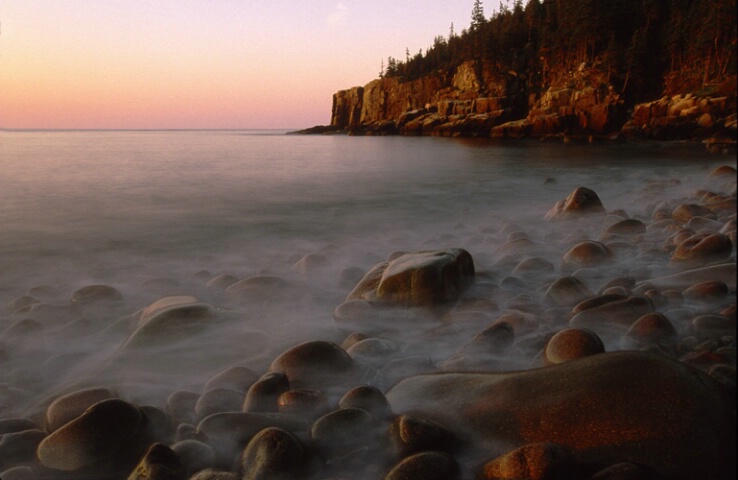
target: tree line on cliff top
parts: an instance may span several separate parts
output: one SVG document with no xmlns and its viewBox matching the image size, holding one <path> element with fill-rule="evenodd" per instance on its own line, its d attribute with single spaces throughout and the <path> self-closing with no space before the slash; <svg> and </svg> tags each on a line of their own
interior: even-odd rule
<svg viewBox="0 0 738 480">
<path fill-rule="evenodd" d="M 474 60 L 481 80 L 482 64 L 491 64 L 500 72 L 513 72 L 524 75 L 531 89 L 553 84 L 557 76 L 575 69 L 581 64 L 596 65 L 610 74 L 610 83 L 633 100 L 652 98 L 662 94 L 715 89 L 727 79 L 733 79 L 731 85 L 721 87 L 735 90 L 736 60 L 736 0 L 536 0 L 504 2 L 490 18 L 485 17 L 481 0 L 475 0 L 471 13 L 471 25 L 459 34 L 455 33 L 452 23 L 448 37 L 438 35 L 429 48 L 414 55 L 407 50 L 404 62 L 390 57 L 380 72 L 380 77 L 395 77 L 403 81 L 410 81 L 435 72 L 451 72 L 462 63 Z"/>
</svg>

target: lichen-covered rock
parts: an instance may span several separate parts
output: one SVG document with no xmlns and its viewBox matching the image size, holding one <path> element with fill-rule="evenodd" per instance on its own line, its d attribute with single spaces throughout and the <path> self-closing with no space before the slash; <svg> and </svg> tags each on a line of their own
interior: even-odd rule
<svg viewBox="0 0 738 480">
<path fill-rule="evenodd" d="M 595 355 L 545 368 L 509 373 L 447 373 L 415 376 L 401 381 L 386 393 L 394 412 L 411 412 L 429 419 L 465 438 L 472 438 L 492 446 L 506 445 L 511 449 L 532 443 L 548 442 L 563 445 L 571 450 L 574 461 L 584 463 L 595 460 L 604 465 L 622 462 L 632 462 L 650 468 L 663 477 L 681 480 L 700 478 L 732 479 L 735 471 L 735 408 L 733 398 L 720 383 L 703 372 L 662 355 L 637 352 L 614 352 Z"/>
<path fill-rule="evenodd" d="M 444 250 L 404 254 L 390 261 L 380 263 L 371 269 L 348 296 L 346 301 L 358 299 L 373 303 L 406 306 L 431 306 L 455 301 L 473 282 L 475 273 L 473 259 L 465 249 L 449 249 Z"/>
</svg>

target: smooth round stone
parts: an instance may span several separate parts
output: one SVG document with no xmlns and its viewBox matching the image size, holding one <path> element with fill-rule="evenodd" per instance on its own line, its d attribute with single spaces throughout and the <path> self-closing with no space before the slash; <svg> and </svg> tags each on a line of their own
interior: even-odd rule
<svg viewBox="0 0 738 480">
<path fill-rule="evenodd" d="M 274 359 L 270 366 L 270 372 L 281 371 L 288 377 L 291 386 L 298 388 L 320 388 L 344 383 L 354 377 L 356 373 L 355 362 L 348 353 L 339 346 L 331 342 L 321 341 L 307 341 L 289 349 Z"/>
<path fill-rule="evenodd" d="M 641 235 L 646 233 L 646 225 L 638 219 L 623 219 L 606 228 L 603 233 L 603 236 L 613 235 L 630 236 Z"/>
<path fill-rule="evenodd" d="M 328 452 L 346 448 L 352 446 L 372 444 L 379 438 L 379 422 L 376 417 L 363 408 L 347 407 L 329 412 L 315 421 L 310 431 L 311 438 L 316 442 L 320 449 Z"/>
<path fill-rule="evenodd" d="M 284 413 L 302 416 L 309 418 L 316 418 L 322 416 L 330 410 L 328 399 L 324 393 L 318 390 L 302 389 L 296 389 L 294 390 L 289 390 L 278 396 L 277 403 L 279 413 Z"/>
<path fill-rule="evenodd" d="M 239 391 L 246 392 L 254 382 L 255 383 L 259 378 L 258 374 L 248 368 L 240 366 L 233 366 L 215 375 L 208 380 L 204 388 L 204 392 L 210 390 L 217 388 L 227 388 Z"/>
<path fill-rule="evenodd" d="M 296 478 L 305 473 L 307 462 L 307 451 L 297 437 L 285 430 L 278 428 L 266 428 L 251 439 L 244 451 L 240 462 L 242 473 L 241 480 L 281 479 Z"/>
<path fill-rule="evenodd" d="M 624 335 L 620 345 L 625 348 L 640 348 L 647 345 L 665 342 L 676 342 L 677 338 L 677 332 L 674 326 L 667 317 L 660 313 L 655 312 L 643 316 L 637 320 L 633 324 Z"/>
<path fill-rule="evenodd" d="M 584 300 L 595 295 L 592 292 L 582 281 L 575 277 L 571 276 L 566 276 L 555 280 L 548 288 L 545 293 L 544 298 L 545 302 L 550 305 L 565 306 L 570 306 L 575 305 Z"/>
<path fill-rule="evenodd" d="M 692 320 L 691 325 L 694 334 L 701 338 L 719 338 L 726 335 L 736 336 L 736 321 L 727 317 L 720 315 L 700 315 Z"/>
<path fill-rule="evenodd" d="M 123 461 L 140 458 L 148 444 L 144 445 L 140 437 L 145 417 L 138 408 L 120 399 L 108 399 L 97 403 L 89 408 L 80 416 L 51 433 L 38 445 L 37 454 L 40 464 L 53 469 L 71 472 L 87 467 L 106 467 L 119 464 Z"/>
<path fill-rule="evenodd" d="M 290 382 L 286 375 L 282 372 L 269 372 L 265 374 L 249 388 L 243 402 L 242 411 L 247 412 L 278 412 L 277 398 L 284 393 L 290 390 Z"/>
<path fill-rule="evenodd" d="M 591 267 L 601 265 L 609 262 L 613 260 L 613 255 L 610 249 L 602 243 L 589 240 L 578 243 L 565 252 L 562 258 L 562 265 L 570 269 L 574 269 L 582 267 Z"/>
<path fill-rule="evenodd" d="M 154 443 L 149 448 L 144 456 L 128 477 L 128 480 L 181 480 L 185 479 L 185 470 L 178 454 L 170 448 L 160 443 Z"/>
<path fill-rule="evenodd" d="M 41 426 L 34 421 L 28 418 L 5 418 L 0 420 L 0 435 L 28 430 L 32 430 L 41 429 Z"/>
<path fill-rule="evenodd" d="M 579 328 L 570 328 L 556 333 L 548 342 L 544 350 L 543 358 L 546 365 L 553 365 L 566 362 L 601 353 L 605 351 L 604 345 L 601 339 L 593 332 L 587 329 Z"/>
<path fill-rule="evenodd" d="M 278 276 L 268 275 L 258 275 L 241 280 L 229 286 L 225 291 L 229 296 L 237 299 L 254 300 L 269 300 L 277 298 L 285 294 L 285 291 L 291 286 L 288 281 Z"/>
<path fill-rule="evenodd" d="M 695 217 L 714 218 L 714 213 L 708 208 L 695 204 L 681 204 L 672 211 L 672 220 L 681 224 L 686 224 L 691 218 Z"/>
<path fill-rule="evenodd" d="M 341 344 L 341 349 L 348 350 L 352 346 L 357 343 L 370 337 L 363 333 L 355 332 L 348 335 Z"/>
<path fill-rule="evenodd" d="M 292 265 L 292 270 L 302 275 L 306 275 L 313 274 L 331 265 L 330 262 L 324 255 L 316 254 L 307 254 L 300 258 L 297 262 Z"/>
<path fill-rule="evenodd" d="M 208 280 L 205 285 L 206 289 L 214 291 L 223 292 L 229 287 L 239 281 L 238 277 L 228 274 L 223 273 L 216 276 Z"/>
<path fill-rule="evenodd" d="M 480 480 L 545 480 L 557 478 L 569 478 L 575 475 L 574 466 L 571 454 L 567 448 L 561 445 L 549 443 L 535 443 L 520 447 L 484 464 Z"/>
<path fill-rule="evenodd" d="M 36 459 L 36 450 L 41 441 L 48 435 L 46 431 L 35 429 L 33 430 L 25 430 L 17 432 L 0 435 L 0 466 L 20 465 L 34 462 Z"/>
<path fill-rule="evenodd" d="M 590 214 L 602 214 L 606 213 L 604 206 L 596 193 L 592 190 L 586 187 L 578 187 L 564 199 L 556 203 L 545 216 L 546 220 L 565 218 L 573 215 Z"/>
<path fill-rule="evenodd" d="M 181 390 L 171 393 L 167 399 L 167 404 L 166 409 L 175 424 L 182 423 L 195 423 L 196 421 L 195 406 L 200 398 L 200 394 L 188 391 Z"/>
<path fill-rule="evenodd" d="M 722 260 L 729 258 L 733 249 L 733 245 L 730 239 L 727 235 L 719 234 L 695 234 L 681 242 L 673 253 L 671 259 L 671 265 L 683 265 L 691 267 L 695 267 Z"/>
<path fill-rule="evenodd" d="M 246 396 L 245 392 L 228 388 L 217 388 L 207 391 L 201 395 L 195 406 L 195 412 L 200 419 L 215 413 L 226 412 L 236 412 L 241 411 Z"/>
<path fill-rule="evenodd" d="M 70 301 L 72 309 L 77 313 L 83 313 L 85 309 L 96 306 L 100 307 L 119 306 L 123 303 L 124 299 L 120 291 L 113 287 L 108 285 L 90 285 L 80 288 L 72 293 Z"/>
<path fill-rule="evenodd" d="M 404 414 L 397 417 L 390 426 L 389 435 L 399 457 L 405 457 L 423 451 L 443 451 L 451 454 L 459 445 L 459 441 L 453 432 L 431 421 L 409 414 Z"/>
<path fill-rule="evenodd" d="M 539 257 L 531 257 L 520 262 L 515 268 L 512 273 L 512 275 L 519 276 L 538 275 L 543 273 L 547 273 L 555 271 L 554 265 L 547 259 Z"/>
<path fill-rule="evenodd" d="M 399 345 L 395 342 L 391 340 L 380 338 L 368 338 L 353 345 L 346 351 L 351 358 L 355 361 L 363 365 L 367 365 L 375 367 L 380 367 L 392 358 L 399 350 Z"/>
<path fill-rule="evenodd" d="M 384 480 L 408 480 L 413 479 L 436 480 L 456 480 L 460 478 L 460 469 L 455 459 L 446 453 L 434 451 L 428 451 L 417 453 L 405 458 L 392 468 L 390 472 L 384 477 Z"/>
<path fill-rule="evenodd" d="M 701 301 L 707 301 L 707 302 L 721 299 L 727 297 L 729 289 L 725 282 L 717 280 L 711 281 L 700 282 L 693 285 L 684 290 L 682 293 L 685 299 Z"/>
<path fill-rule="evenodd" d="M 379 419 L 389 418 L 392 414 L 388 401 L 382 392 L 375 387 L 368 385 L 361 385 L 351 389 L 342 396 L 338 403 L 338 408 L 361 408 L 367 411 Z"/>
<path fill-rule="evenodd" d="M 91 406 L 103 400 L 110 399 L 118 397 L 117 393 L 112 389 L 104 387 L 95 387 L 69 393 L 55 399 L 48 407 L 46 413 L 46 427 L 49 432 L 53 432 L 70 421 L 76 418 L 82 414 Z"/>
<path fill-rule="evenodd" d="M 175 442 L 170 448 L 179 456 L 187 479 L 190 476 L 194 473 L 215 466 L 216 458 L 215 451 L 207 444 L 194 439 Z"/>
<path fill-rule="evenodd" d="M 146 428 L 147 432 L 151 435 L 153 440 L 162 443 L 168 444 L 172 441 L 174 433 L 174 425 L 169 414 L 159 407 L 151 405 L 142 405 L 137 408 L 145 415 Z"/>
<path fill-rule="evenodd" d="M 225 471 L 211 469 L 207 469 L 196 473 L 189 478 L 189 480 L 241 480 L 241 478 L 234 473 Z"/>
<path fill-rule="evenodd" d="M 576 328 L 585 328 L 604 336 L 615 333 L 622 335 L 637 319 L 653 311 L 653 305 L 648 298 L 640 296 L 631 296 L 623 298 L 619 295 L 597 297 L 579 304 L 573 310 L 569 325 Z"/>
</svg>

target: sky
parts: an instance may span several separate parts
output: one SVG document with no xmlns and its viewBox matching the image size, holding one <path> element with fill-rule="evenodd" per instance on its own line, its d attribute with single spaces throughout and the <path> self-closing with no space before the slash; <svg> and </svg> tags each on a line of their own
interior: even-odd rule
<svg viewBox="0 0 738 480">
<path fill-rule="evenodd" d="M 457 33 L 469 26 L 474 0 L 34 0 L 0 0 L 0 129 L 77 129 L 302 128 L 329 123 L 334 92 L 365 84 L 378 77 L 382 64 L 389 56 L 404 60 L 406 49 L 414 54 L 431 46 L 437 35 L 448 36 L 452 22 Z M 499 2 L 482 2 L 487 18 Z"/>
</svg>

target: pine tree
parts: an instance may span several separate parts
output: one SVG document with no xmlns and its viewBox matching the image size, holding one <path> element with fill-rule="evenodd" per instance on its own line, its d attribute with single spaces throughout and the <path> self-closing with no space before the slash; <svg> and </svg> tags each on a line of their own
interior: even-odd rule
<svg viewBox="0 0 738 480">
<path fill-rule="evenodd" d="M 485 23 L 486 21 L 481 0 L 475 0 L 474 5 L 472 11 L 471 24 L 470 26 L 471 30 L 475 30 Z"/>
</svg>

